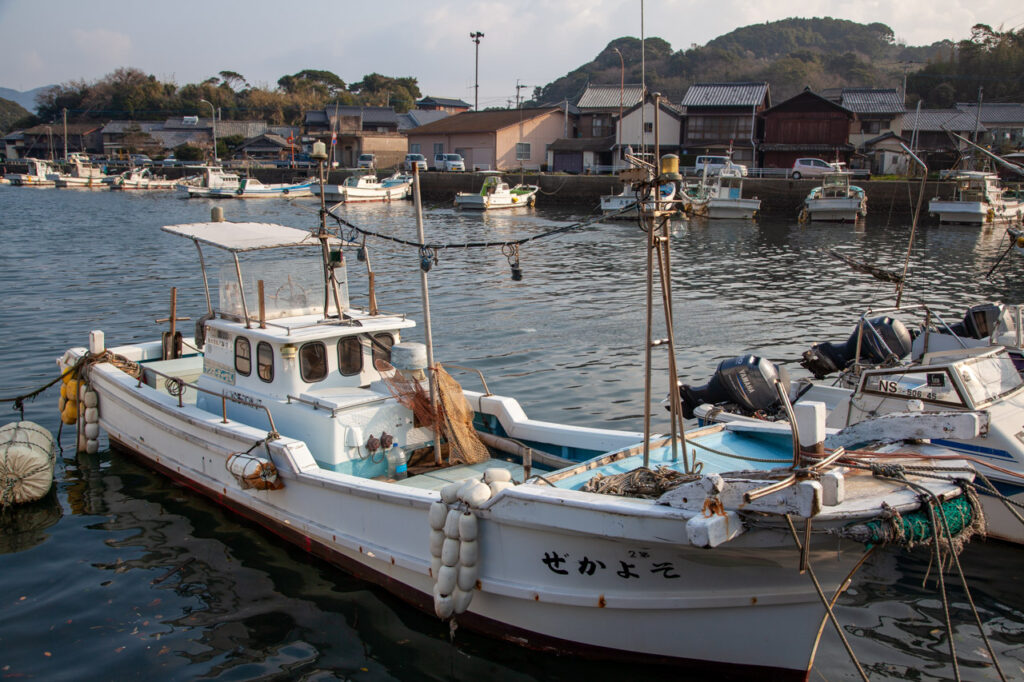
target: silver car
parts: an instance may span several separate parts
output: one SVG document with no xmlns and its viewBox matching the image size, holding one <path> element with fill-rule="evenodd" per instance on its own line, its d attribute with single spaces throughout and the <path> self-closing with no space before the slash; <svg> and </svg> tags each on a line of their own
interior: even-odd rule
<svg viewBox="0 0 1024 682">
<path fill-rule="evenodd" d="M 404 161 L 404 171 L 412 171 L 415 165 L 420 171 L 428 171 L 426 158 L 421 154 L 407 154 Z"/>
</svg>

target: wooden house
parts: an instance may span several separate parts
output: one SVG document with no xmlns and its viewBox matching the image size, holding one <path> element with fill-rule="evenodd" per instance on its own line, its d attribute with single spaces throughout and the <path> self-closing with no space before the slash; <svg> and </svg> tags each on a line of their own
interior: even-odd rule
<svg viewBox="0 0 1024 682">
<path fill-rule="evenodd" d="M 330 151 L 333 145 L 335 160 L 344 167 L 355 167 L 359 154 L 370 153 L 376 154 L 376 167 L 385 168 L 396 166 L 403 160 L 407 150 L 407 139 L 400 131 L 400 119 L 394 108 L 332 104 L 321 110 L 312 110 L 305 112 L 302 129 L 302 141 L 304 146 L 311 146 L 314 141 L 323 141 Z"/>
<path fill-rule="evenodd" d="M 984 141 L 993 145 L 996 151 L 1009 152 L 1024 148 L 1024 104 L 1018 103 L 983 103 L 980 107 L 974 103 L 957 103 L 955 107 L 975 120 L 988 133 L 980 138 Z M 970 129 L 973 135 L 974 125 Z"/>
<path fill-rule="evenodd" d="M 764 122 L 764 138 L 760 146 L 761 166 L 769 168 L 791 168 L 796 158 L 811 157 L 848 163 L 854 148 L 849 141 L 851 124 L 856 118 L 854 112 L 806 88 L 804 91 L 762 112 L 761 116 Z"/>
<path fill-rule="evenodd" d="M 422 110 L 443 111 L 449 114 L 455 114 L 467 111 L 471 108 L 470 104 L 460 99 L 428 96 L 416 102 L 416 108 Z"/>
<path fill-rule="evenodd" d="M 540 169 L 546 160 L 548 146 L 564 134 L 566 120 L 562 108 L 526 108 L 460 113 L 407 131 L 409 152 L 424 154 L 430 163 L 436 153 L 458 153 L 463 157 L 467 169 Z"/>
<path fill-rule="evenodd" d="M 977 121 L 975 112 L 967 112 L 956 109 L 946 109 L 936 110 L 922 109 L 918 110 L 908 110 L 905 114 L 904 137 L 908 139 L 908 144 L 927 164 L 931 171 L 951 168 L 970 147 L 966 144 L 949 133 L 956 133 L 971 140 Z M 979 135 L 986 135 L 987 129 L 983 126 L 979 126 L 978 131 Z"/>
<path fill-rule="evenodd" d="M 849 131 L 849 142 L 860 152 L 865 152 L 864 144 L 890 132 L 897 137 L 902 135 L 905 108 L 902 96 L 894 89 L 850 88 L 842 88 L 838 103 L 844 108 L 855 113 L 856 117 L 851 123 Z"/>
<path fill-rule="evenodd" d="M 766 82 L 736 82 L 732 83 L 696 83 L 688 89 L 682 101 L 685 119 L 682 146 L 685 154 L 724 154 L 731 149 L 733 161 L 746 165 L 755 165 L 755 155 L 761 135 L 759 127 L 759 114 L 771 106 L 769 86 Z"/>
<path fill-rule="evenodd" d="M 65 145 L 64 132 L 65 128 L 61 123 L 39 125 L 20 131 L 22 136 L 21 143 L 16 153 L 20 156 L 44 159 L 50 158 L 55 159 L 63 158 Z M 99 153 L 103 152 L 102 139 L 103 123 L 88 122 L 84 123 L 68 123 L 66 127 L 67 133 L 67 152 Z"/>
</svg>

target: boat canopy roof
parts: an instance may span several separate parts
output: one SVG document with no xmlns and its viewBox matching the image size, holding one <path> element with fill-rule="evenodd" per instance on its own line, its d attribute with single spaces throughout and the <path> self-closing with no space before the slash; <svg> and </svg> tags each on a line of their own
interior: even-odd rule
<svg viewBox="0 0 1024 682">
<path fill-rule="evenodd" d="M 321 247 L 321 241 L 310 231 L 274 224 L 264 223 L 208 222 L 166 226 L 161 229 L 169 233 L 184 237 L 234 253 L 288 247 Z M 328 244 L 334 246 L 342 246 L 343 240 L 331 235 L 328 239 Z"/>
</svg>

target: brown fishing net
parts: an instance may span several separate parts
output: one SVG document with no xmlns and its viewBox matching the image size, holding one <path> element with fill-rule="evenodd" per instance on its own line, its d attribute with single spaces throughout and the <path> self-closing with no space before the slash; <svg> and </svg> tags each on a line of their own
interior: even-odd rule
<svg viewBox="0 0 1024 682">
<path fill-rule="evenodd" d="M 473 424 L 473 411 L 466 401 L 460 384 L 438 363 L 433 370 L 438 397 L 438 404 L 436 412 L 431 404 L 429 394 L 420 382 L 398 371 L 389 363 L 378 359 L 375 364 L 392 394 L 398 402 L 412 410 L 419 426 L 438 429 L 451 446 L 449 458 L 452 463 L 476 463 L 489 460 L 489 452 L 477 436 Z"/>
</svg>

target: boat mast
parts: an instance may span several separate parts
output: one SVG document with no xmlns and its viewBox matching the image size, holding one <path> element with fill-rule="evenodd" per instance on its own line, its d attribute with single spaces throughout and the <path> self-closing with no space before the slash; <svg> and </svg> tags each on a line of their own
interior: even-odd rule
<svg viewBox="0 0 1024 682">
<path fill-rule="evenodd" d="M 318 162 L 320 190 L 320 223 L 317 238 L 321 241 L 324 278 L 324 319 L 328 318 L 330 293 L 333 293 L 334 300 L 338 318 L 342 316 L 342 309 L 340 301 L 340 294 L 331 263 L 328 242 L 329 234 L 326 227 L 326 218 L 327 214 L 324 187 L 325 162 L 327 158 L 326 145 L 321 141 L 316 141 L 313 146 L 311 157 Z"/>
<path fill-rule="evenodd" d="M 433 370 L 435 366 L 432 342 L 432 329 L 431 325 L 427 269 L 421 266 L 420 271 L 424 325 L 424 336 L 427 353 L 429 389 L 431 405 L 437 407 L 437 389 L 435 376 Z M 425 232 L 423 223 L 422 206 L 418 165 L 413 163 L 413 188 L 418 239 L 420 244 L 425 244 Z M 436 466 L 440 466 L 442 462 L 439 429 L 435 426 L 434 451 L 434 462 Z"/>
</svg>

